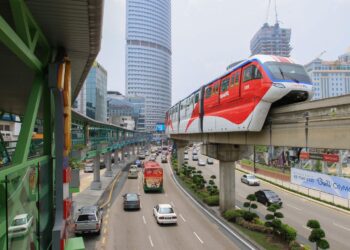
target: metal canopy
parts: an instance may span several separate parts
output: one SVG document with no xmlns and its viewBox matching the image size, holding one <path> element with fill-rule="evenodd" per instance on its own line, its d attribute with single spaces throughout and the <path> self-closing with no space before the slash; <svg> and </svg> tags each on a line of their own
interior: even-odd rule
<svg viewBox="0 0 350 250">
<path fill-rule="evenodd" d="M 61 47 L 64 48 L 68 55 L 72 65 L 72 99 L 74 100 L 78 94 L 85 79 L 100 49 L 102 28 L 103 4 L 103 0 L 27 0 L 25 3 L 36 22 L 43 32 L 53 50 Z M 35 72 L 26 65 L 11 51 L 0 41 L 0 85 L 1 89 L 0 94 L 0 112 L 3 111 L 15 114 L 24 114 L 25 108 L 27 104 L 29 94 L 32 88 Z M 9 0 L 0 0 L 0 16 L 15 30 L 14 22 L 10 6 Z"/>
</svg>

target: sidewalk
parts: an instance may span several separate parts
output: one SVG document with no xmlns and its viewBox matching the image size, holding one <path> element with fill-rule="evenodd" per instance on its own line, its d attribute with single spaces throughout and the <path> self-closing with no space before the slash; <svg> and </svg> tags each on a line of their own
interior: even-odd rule
<svg viewBox="0 0 350 250">
<path fill-rule="evenodd" d="M 100 171 L 101 190 L 90 190 L 90 186 L 93 179 L 93 173 L 89 174 L 89 176 L 85 178 L 81 179 L 80 187 L 81 191 L 78 193 L 74 193 L 72 198 L 73 202 L 73 216 L 76 214 L 77 210 L 83 206 L 97 204 L 100 199 L 104 193 L 111 183 L 115 178 L 122 170 L 125 166 L 135 161 L 137 159 L 135 158 L 128 160 L 124 163 L 112 164 L 112 173 L 113 173 L 112 177 L 105 177 L 106 168 Z M 82 173 L 79 174 L 82 175 Z"/>
</svg>

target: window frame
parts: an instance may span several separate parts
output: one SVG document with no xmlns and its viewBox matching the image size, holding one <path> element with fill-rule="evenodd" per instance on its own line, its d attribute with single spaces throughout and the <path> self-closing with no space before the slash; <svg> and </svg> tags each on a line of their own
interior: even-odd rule
<svg viewBox="0 0 350 250">
<path fill-rule="evenodd" d="M 228 91 L 230 83 L 230 78 L 228 77 L 226 78 L 224 78 L 221 82 L 220 90 L 221 92 L 225 92 Z M 223 88 L 226 84 L 226 88 L 224 90 Z"/>
<path fill-rule="evenodd" d="M 212 86 L 208 86 L 205 90 L 205 99 L 207 99 L 211 97 L 212 95 L 212 91 L 213 93 L 212 88 Z M 209 89 L 210 91 L 209 96 L 207 92 L 208 92 Z"/>
</svg>

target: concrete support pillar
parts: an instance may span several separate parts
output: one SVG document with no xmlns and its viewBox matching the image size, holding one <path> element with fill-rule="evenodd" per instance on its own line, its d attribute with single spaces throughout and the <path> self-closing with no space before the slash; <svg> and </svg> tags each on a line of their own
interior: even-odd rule
<svg viewBox="0 0 350 250">
<path fill-rule="evenodd" d="M 174 143 L 176 143 L 177 156 L 178 166 L 180 168 L 182 168 L 184 161 L 184 154 L 185 148 L 187 144 L 187 142 L 186 141 L 182 141 L 178 140 Z"/>
<path fill-rule="evenodd" d="M 235 208 L 235 161 L 239 160 L 239 146 L 226 144 L 217 144 L 217 158 L 220 162 L 219 168 L 220 178 L 219 176 L 220 185 L 219 189 L 220 207 L 220 211 L 224 211 L 231 208 Z"/>
<path fill-rule="evenodd" d="M 125 157 L 125 155 L 124 157 L 126 150 L 126 149 L 124 146 L 121 150 L 121 158 L 120 158 L 122 163 L 123 161 L 124 163 Z"/>
<path fill-rule="evenodd" d="M 101 190 L 100 172 L 100 155 L 98 152 L 96 156 L 94 159 L 94 176 L 93 181 L 90 188 L 93 190 Z"/>
<path fill-rule="evenodd" d="M 111 152 L 107 152 L 106 154 L 105 152 L 105 163 L 106 167 L 105 176 L 107 177 L 111 177 L 113 176 L 111 166 Z"/>
<path fill-rule="evenodd" d="M 115 150 L 114 153 L 114 166 L 116 167 L 119 163 L 119 150 Z"/>
</svg>

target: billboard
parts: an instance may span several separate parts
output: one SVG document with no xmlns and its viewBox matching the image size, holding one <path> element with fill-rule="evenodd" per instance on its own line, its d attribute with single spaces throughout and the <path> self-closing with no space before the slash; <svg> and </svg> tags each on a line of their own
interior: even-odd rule
<svg viewBox="0 0 350 250">
<path fill-rule="evenodd" d="M 157 123 L 156 126 L 156 132 L 164 132 L 165 130 L 165 124 L 163 123 Z"/>
<path fill-rule="evenodd" d="M 341 177 L 333 176 L 312 171 L 305 170 L 296 168 L 291 168 L 291 183 L 302 186 L 308 188 L 313 189 L 334 195 L 347 199 L 350 199 L 350 179 Z"/>
</svg>

